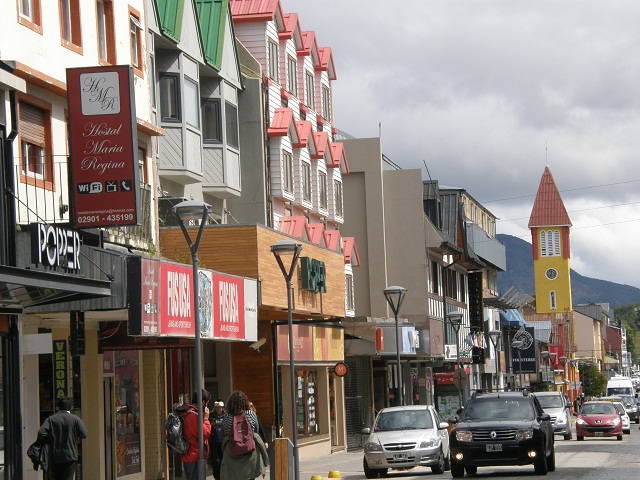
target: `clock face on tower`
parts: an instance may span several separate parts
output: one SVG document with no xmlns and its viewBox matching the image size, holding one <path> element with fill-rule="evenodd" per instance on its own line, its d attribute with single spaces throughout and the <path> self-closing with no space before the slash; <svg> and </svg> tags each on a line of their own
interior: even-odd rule
<svg viewBox="0 0 640 480">
<path fill-rule="evenodd" d="M 550 268 L 546 270 L 545 274 L 546 276 L 549 280 L 553 280 L 557 278 L 558 274 L 557 270 L 554 269 L 554 268 Z"/>
</svg>

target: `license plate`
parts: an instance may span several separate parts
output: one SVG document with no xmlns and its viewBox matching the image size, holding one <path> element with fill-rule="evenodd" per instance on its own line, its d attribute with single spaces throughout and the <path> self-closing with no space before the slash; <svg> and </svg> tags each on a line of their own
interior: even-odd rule
<svg viewBox="0 0 640 480">
<path fill-rule="evenodd" d="M 604 436 L 603 432 L 594 432 L 594 436 L 598 437 L 602 437 Z"/>
<path fill-rule="evenodd" d="M 406 453 L 396 453 L 392 455 L 395 460 L 405 460 L 408 458 L 408 454 Z"/>
<path fill-rule="evenodd" d="M 501 452 L 502 450 L 502 444 L 487 444 L 486 447 L 486 452 Z"/>
</svg>

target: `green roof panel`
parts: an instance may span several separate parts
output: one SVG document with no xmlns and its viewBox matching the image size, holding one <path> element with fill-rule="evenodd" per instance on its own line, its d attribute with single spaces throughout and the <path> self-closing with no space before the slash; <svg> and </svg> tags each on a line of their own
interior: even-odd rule
<svg viewBox="0 0 640 480">
<path fill-rule="evenodd" d="M 160 22 L 160 26 L 163 33 L 177 43 L 180 41 L 184 7 L 184 0 L 156 0 L 157 9 Z"/>
<path fill-rule="evenodd" d="M 226 18 L 229 7 L 229 0 L 196 0 L 196 5 L 198 18 L 202 39 L 202 43 L 205 59 L 208 64 L 219 71 L 221 68 Z"/>
</svg>

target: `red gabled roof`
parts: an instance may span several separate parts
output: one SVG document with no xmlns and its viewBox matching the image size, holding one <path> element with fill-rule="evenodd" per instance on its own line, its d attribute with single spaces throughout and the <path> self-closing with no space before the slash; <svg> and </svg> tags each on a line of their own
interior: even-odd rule
<svg viewBox="0 0 640 480">
<path fill-rule="evenodd" d="M 354 237 L 343 237 L 343 249 L 345 265 L 350 263 L 355 266 L 359 266 L 360 262 L 358 253 Z"/>
<path fill-rule="evenodd" d="M 314 223 L 312 224 L 307 224 L 306 229 L 307 237 L 310 242 L 320 246 L 323 239 L 324 224 L 320 223 Z"/>
<path fill-rule="evenodd" d="M 296 148 L 308 148 L 311 156 L 316 155 L 316 147 L 315 138 L 312 131 L 312 125 L 310 121 L 303 120 L 301 121 L 296 121 L 297 130 L 299 135 L 299 143 L 292 145 Z"/>
<path fill-rule="evenodd" d="M 319 61 L 319 65 L 314 67 L 314 70 L 319 71 L 328 71 L 328 75 L 330 80 L 336 80 L 335 68 L 333 60 L 332 52 L 331 48 L 327 47 L 323 47 L 318 49 Z"/>
<path fill-rule="evenodd" d="M 270 126 L 268 129 L 268 136 L 270 137 L 285 136 L 290 135 L 293 143 L 295 144 L 299 142 L 299 134 L 296 122 L 295 122 L 292 109 L 288 108 L 275 108 L 274 115 Z"/>
<path fill-rule="evenodd" d="M 315 32 L 313 31 L 301 31 L 302 43 L 302 49 L 298 50 L 297 55 L 300 56 L 304 56 L 311 55 L 315 51 L 317 56 L 318 49 L 316 41 Z"/>
<path fill-rule="evenodd" d="M 325 157 L 325 153 L 329 145 L 329 140 L 327 132 L 313 132 L 313 135 L 316 147 L 316 154 L 311 157 L 315 159 L 320 159 Z"/>
<path fill-rule="evenodd" d="M 282 17 L 281 5 L 279 0 L 230 0 L 231 10 L 234 23 L 259 22 L 274 20 L 277 12 Z"/>
<path fill-rule="evenodd" d="M 303 235 L 305 231 L 306 218 L 303 216 L 289 216 L 280 218 L 278 224 L 278 231 L 293 236 L 297 238 L 303 239 Z"/>
<path fill-rule="evenodd" d="M 327 166 L 332 168 L 336 168 L 340 167 L 342 173 L 347 174 L 349 173 L 349 170 L 343 143 L 341 142 L 335 142 L 330 145 L 331 159 L 331 164 Z"/>
<path fill-rule="evenodd" d="M 530 228 L 548 226 L 571 226 L 572 224 L 548 166 L 546 166 L 536 195 L 528 226 Z"/>
<path fill-rule="evenodd" d="M 289 39 L 293 38 L 294 33 L 296 30 L 300 31 L 299 20 L 297 13 L 288 13 L 283 15 L 284 25 L 284 30 L 281 32 L 279 32 L 279 39 Z"/>
<path fill-rule="evenodd" d="M 340 234 L 339 230 L 325 230 L 324 233 L 325 246 L 331 250 L 335 251 L 339 251 L 339 244 Z"/>
</svg>

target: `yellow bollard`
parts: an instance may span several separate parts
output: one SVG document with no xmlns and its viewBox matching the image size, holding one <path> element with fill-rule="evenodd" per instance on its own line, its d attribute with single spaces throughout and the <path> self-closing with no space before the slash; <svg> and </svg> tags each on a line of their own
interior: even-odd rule
<svg viewBox="0 0 640 480">
<path fill-rule="evenodd" d="M 312 476 L 310 480 L 322 480 L 324 479 L 320 476 Z"/>
<path fill-rule="evenodd" d="M 328 474 L 328 478 L 333 479 L 340 479 L 341 477 L 340 472 L 338 471 L 330 471 Z"/>
</svg>

